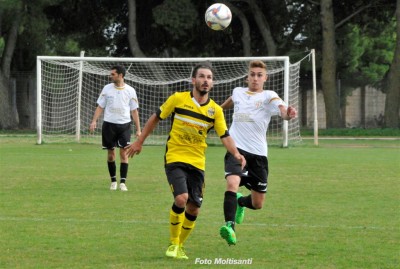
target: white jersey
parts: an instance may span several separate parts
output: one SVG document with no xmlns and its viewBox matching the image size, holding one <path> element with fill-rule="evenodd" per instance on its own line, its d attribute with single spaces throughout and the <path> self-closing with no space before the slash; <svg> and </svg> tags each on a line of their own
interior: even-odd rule
<svg viewBox="0 0 400 269">
<path fill-rule="evenodd" d="M 276 92 L 268 90 L 265 90 L 261 92 L 251 92 L 248 88 L 238 87 L 233 90 L 232 99 L 234 106 L 234 111 L 232 124 L 229 130 L 230 134 L 236 143 L 237 147 L 247 152 L 261 156 L 267 156 L 268 154 L 267 139 L 266 138 L 268 126 L 273 115 L 280 115 L 279 105 L 287 106 L 284 101 L 280 99 Z"/>
<path fill-rule="evenodd" d="M 104 109 L 104 121 L 117 124 L 123 124 L 131 122 L 131 116 L 130 112 L 137 109 L 139 107 L 136 92 L 132 87 L 126 84 L 121 87 L 116 87 L 114 83 L 110 83 L 105 86 L 102 91 L 97 101 L 97 104 Z"/>
</svg>

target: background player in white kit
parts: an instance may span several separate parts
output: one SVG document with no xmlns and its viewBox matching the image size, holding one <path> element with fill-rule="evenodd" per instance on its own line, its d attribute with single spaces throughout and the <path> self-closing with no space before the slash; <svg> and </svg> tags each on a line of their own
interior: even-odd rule
<svg viewBox="0 0 400 269">
<path fill-rule="evenodd" d="M 135 89 L 124 83 L 125 67 L 118 65 L 111 68 L 110 78 L 113 83 L 107 84 L 103 89 L 97 101 L 98 106 L 95 111 L 90 127 L 90 131 L 93 132 L 97 125 L 97 121 L 104 110 L 104 121 L 102 127 L 102 145 L 103 149 L 107 149 L 107 161 L 108 169 L 111 179 L 111 183 L 110 190 L 117 190 L 116 168 L 115 159 L 115 147 L 120 147 L 120 191 L 127 191 L 126 181 L 128 170 L 128 158 L 125 147 L 130 144 L 131 132 L 131 116 L 136 127 L 136 136 L 140 136 L 141 132 L 138 109 L 138 101 Z"/>
<path fill-rule="evenodd" d="M 220 106 L 224 109 L 228 109 L 234 107 L 233 120 L 229 132 L 236 144 L 239 151 L 245 158 L 247 163 L 243 171 L 240 164 L 233 158 L 229 152 L 225 154 L 225 174 L 227 185 L 224 197 L 224 206 L 225 225 L 220 228 L 220 236 L 225 239 L 230 246 L 236 244 L 235 223 L 242 223 L 244 216 L 244 208 L 249 208 L 254 210 L 262 208 L 267 190 L 268 166 L 267 154 L 268 150 L 266 137 L 268 126 L 272 116 L 278 115 L 285 120 L 289 120 L 296 117 L 297 113 L 296 109 L 286 105 L 284 101 L 273 91 L 263 89 L 264 83 L 268 78 L 266 66 L 264 62 L 256 60 L 250 62 L 249 66 L 248 81 L 248 88 L 238 87 L 234 89 L 232 95 Z M 251 194 L 247 196 L 242 196 L 238 191 L 240 186 L 244 186 L 251 190 Z"/>
</svg>

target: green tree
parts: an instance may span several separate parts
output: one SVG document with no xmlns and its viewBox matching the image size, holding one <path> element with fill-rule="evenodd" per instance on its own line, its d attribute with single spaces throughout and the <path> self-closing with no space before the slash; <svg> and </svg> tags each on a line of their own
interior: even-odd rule
<svg viewBox="0 0 400 269">
<path fill-rule="evenodd" d="M 340 36 L 338 42 L 338 77 L 341 79 L 343 87 L 340 88 L 341 104 L 346 105 L 346 97 L 350 94 L 357 88 L 361 88 L 361 99 L 362 107 L 365 108 L 365 93 L 367 85 L 386 92 L 385 83 L 387 74 L 394 55 L 395 37 L 395 28 L 396 24 L 394 19 L 386 21 L 372 19 L 366 24 L 359 24 L 349 23 L 339 30 Z M 361 113 L 361 126 L 365 126 L 365 113 Z"/>
<path fill-rule="evenodd" d="M 334 16 L 332 0 L 321 0 L 320 5 L 321 12 L 322 44 L 322 63 L 321 80 L 324 96 L 326 111 L 326 123 L 328 128 L 335 128 L 342 127 L 341 117 L 339 113 L 340 109 L 340 101 L 336 92 L 337 87 L 336 82 L 337 50 L 335 40 L 336 36 L 334 22 Z"/>
<path fill-rule="evenodd" d="M 145 53 L 141 50 L 137 37 L 137 19 L 136 4 L 136 0 L 128 0 L 128 11 L 129 16 L 128 31 L 128 37 L 130 48 L 130 50 L 133 56 L 141 57 L 145 57 Z"/>
<path fill-rule="evenodd" d="M 337 39 L 338 49 L 338 70 L 340 73 L 340 78 L 346 82 L 341 95 L 345 98 L 349 94 L 356 88 L 360 87 L 362 92 L 361 96 L 362 98 L 361 102 L 365 104 L 364 98 L 365 86 L 372 86 L 388 94 L 387 80 L 390 67 L 395 55 L 396 33 L 396 20 L 394 14 L 394 6 L 384 1 L 367 4 L 365 9 L 361 12 L 359 17 L 353 17 L 351 22 L 348 22 L 341 27 L 337 27 L 336 30 L 340 38 Z M 395 98 L 386 98 L 386 103 L 385 107 L 390 106 L 391 101 L 397 102 Z M 393 111 L 389 113 L 385 113 L 385 115 L 392 114 L 396 115 L 400 114 Z M 361 123 L 366 122 L 362 114 Z M 343 104 L 346 103 L 344 99 Z"/>
<path fill-rule="evenodd" d="M 369 43 L 372 39 L 367 34 L 373 29 L 377 28 L 376 22 L 380 22 L 382 26 L 381 30 L 391 26 L 381 22 L 387 22 L 389 14 L 389 21 L 392 16 L 394 8 L 392 1 L 384 0 L 358 0 L 354 2 L 325 0 L 318 2 L 308 0 L 307 2 L 314 6 L 318 6 L 320 11 L 322 39 L 321 49 L 322 51 L 321 82 L 321 86 L 323 90 L 326 110 L 326 119 L 328 128 L 344 127 L 343 118 L 340 112 L 341 105 L 346 103 L 341 101 L 337 93 L 338 87 L 336 80 L 339 75 L 350 73 L 351 68 L 357 66 L 358 70 L 363 74 L 358 77 L 368 77 L 377 80 L 382 79 L 382 74 L 387 68 L 380 64 L 360 62 L 364 56 L 362 49 L 368 50 Z M 365 46 L 350 51 L 350 55 L 355 56 L 360 56 L 360 59 L 347 57 L 348 48 L 340 43 L 342 35 L 350 34 L 352 38 L 359 37 L 355 42 Z M 347 26 L 351 23 L 358 26 L 361 31 L 359 36 L 357 36 L 357 31 L 345 31 L 346 28 L 354 30 L 351 26 Z M 381 55 L 390 55 L 390 48 L 383 48 L 384 52 L 380 52 Z M 377 44 L 389 36 L 379 39 L 374 39 L 372 44 Z M 320 38 L 316 31 L 312 39 Z M 356 47 L 349 45 L 350 49 Z M 351 58 L 351 61 L 345 61 Z M 320 44 L 317 40 L 316 44 Z M 374 53 L 369 53 L 370 56 Z"/>
<path fill-rule="evenodd" d="M 399 117 L 400 105 L 400 0 L 397 0 L 396 15 L 396 42 L 394 56 L 388 74 L 388 79 L 386 95 L 385 110 L 385 127 L 394 128 L 400 128 L 400 121 Z"/>
<path fill-rule="evenodd" d="M 87 56 L 106 56 L 113 55 L 116 35 L 123 30 L 126 37 L 126 26 L 122 27 L 119 19 L 128 17 L 127 7 L 127 3 L 121 3 L 121 1 L 83 0 L 59 0 L 59 3 L 46 7 L 43 11 L 50 24 L 46 42 L 47 54 L 51 55 L 78 56 L 80 51 L 84 50 Z"/>
<path fill-rule="evenodd" d="M 179 47 L 183 47 L 190 43 L 193 37 L 190 35 L 190 31 L 192 31 L 195 26 L 199 16 L 197 10 L 190 0 L 166 0 L 161 4 L 153 8 L 153 17 L 156 24 L 164 28 L 170 38 L 166 40 L 168 42 L 169 46 L 167 55 L 171 55 L 173 50 L 179 49 Z"/>
<path fill-rule="evenodd" d="M 5 0 L 0 2 L 0 36 L 4 43 L 4 47 L 1 50 L 0 85 L 0 114 L 3 115 L 0 119 L 0 128 L 17 128 L 21 122 L 19 118 L 29 115 L 28 106 L 24 105 L 27 95 L 27 91 L 21 91 L 17 86 L 17 95 L 21 101 L 17 110 L 13 107 L 9 90 L 11 70 L 20 71 L 30 71 L 34 69 L 36 60 L 36 56 L 46 52 L 47 48 L 46 43 L 48 30 L 50 26 L 49 22 L 44 12 L 45 9 L 58 4 L 61 0 L 38 0 L 34 1 L 22 0 Z"/>
<path fill-rule="evenodd" d="M 0 118 L 0 129 L 5 128 L 15 128 L 18 124 L 18 118 L 17 111 L 15 111 L 11 104 L 9 88 L 11 68 L 11 62 L 17 42 L 18 32 L 19 31 L 24 12 L 24 4 L 21 0 L 14 4 L 11 0 L 0 2 L 0 10 L 2 10 L 0 19 L 2 27 L 1 37 L 4 43 L 1 56 L 0 75 L 0 114 L 2 115 Z M 13 16 L 10 15 L 12 10 Z M 10 22 L 7 24 L 4 22 Z"/>
<path fill-rule="evenodd" d="M 389 70 L 390 65 L 393 58 L 396 39 L 395 28 L 396 30 L 396 22 L 393 20 L 387 22 L 372 19 L 371 24 L 373 28 L 354 24 L 350 23 L 343 28 L 345 28 L 341 36 L 338 65 L 342 71 L 342 78 L 349 79 L 353 82 L 352 86 L 357 85 L 359 86 L 368 85 L 380 86 L 377 84 L 382 81 Z"/>
<path fill-rule="evenodd" d="M 340 105 L 346 103 L 337 96 L 336 77 L 351 77 L 358 86 L 367 83 L 379 84 L 388 95 L 399 91 L 389 89 L 398 89 L 398 49 L 393 53 L 398 35 L 394 35 L 395 24 L 393 19 L 394 9 L 393 0 L 358 0 L 354 1 L 334 0 L 268 0 L 220 0 L 231 7 L 234 16 L 230 27 L 223 31 L 212 31 L 206 25 L 203 18 L 205 10 L 216 1 L 170 0 L 149 0 L 145 1 L 131 0 L 122 1 L 86 0 L 0 0 L 0 52 L 1 57 L 0 84 L 1 114 L 6 116 L 0 118 L 0 128 L 16 127 L 18 123 L 18 113 L 8 113 L 12 108 L 9 101 L 8 86 L 11 70 L 30 71 L 35 68 L 36 55 L 70 55 L 77 56 L 81 50 L 85 50 L 87 56 L 162 57 L 220 57 L 258 55 L 295 55 L 310 48 L 316 48 L 319 56 L 321 80 L 326 106 L 328 128 L 344 126 L 340 116 Z M 391 103 L 398 95 L 387 99 L 387 105 L 392 111 L 397 107 Z M 381 83 L 383 78 L 387 78 L 387 84 Z"/>
</svg>

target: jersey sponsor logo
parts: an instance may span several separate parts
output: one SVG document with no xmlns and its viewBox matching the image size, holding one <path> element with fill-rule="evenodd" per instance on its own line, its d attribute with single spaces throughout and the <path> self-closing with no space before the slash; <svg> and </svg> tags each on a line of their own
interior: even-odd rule
<svg viewBox="0 0 400 269">
<path fill-rule="evenodd" d="M 203 143 L 204 139 L 204 137 L 196 135 L 192 135 L 188 133 L 184 133 L 182 134 L 178 134 L 179 139 L 183 140 L 181 141 L 186 141 L 190 143 L 191 144 L 199 144 Z"/>
<path fill-rule="evenodd" d="M 186 104 L 184 104 L 184 107 L 190 109 L 194 110 L 193 109 L 193 107 Z"/>
<path fill-rule="evenodd" d="M 198 129 L 208 128 L 209 126 L 209 124 L 204 123 L 186 118 L 179 115 L 175 114 L 174 118 L 182 121 L 183 122 L 182 124 L 186 126 Z"/>
<path fill-rule="evenodd" d="M 252 122 L 255 120 L 251 119 L 250 114 L 246 113 L 234 113 L 233 118 L 234 121 L 239 122 Z"/>
<path fill-rule="evenodd" d="M 114 96 L 106 95 L 105 96 L 106 100 L 108 104 L 113 103 L 114 99 Z"/>
<path fill-rule="evenodd" d="M 124 115 L 125 110 L 122 108 L 114 107 L 110 107 L 109 110 L 111 113 L 118 115 Z"/>
</svg>

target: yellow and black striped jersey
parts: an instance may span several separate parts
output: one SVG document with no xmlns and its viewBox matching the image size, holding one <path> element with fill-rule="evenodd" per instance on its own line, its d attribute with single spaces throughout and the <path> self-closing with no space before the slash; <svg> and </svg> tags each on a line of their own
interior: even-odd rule
<svg viewBox="0 0 400 269">
<path fill-rule="evenodd" d="M 221 137 L 228 135 L 227 128 L 222 108 L 210 98 L 205 104 L 200 105 L 193 97 L 192 92 L 176 92 L 167 99 L 156 114 L 161 121 L 171 115 L 172 119 L 171 128 L 167 143 L 165 158 L 166 164 L 177 162 L 187 163 L 201 170 L 205 170 L 205 151 L 207 147 L 206 138 L 209 131 L 214 128 L 218 136 Z"/>
</svg>

